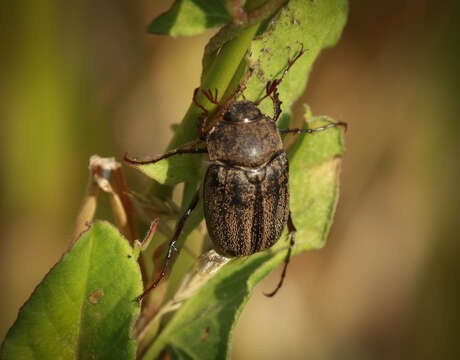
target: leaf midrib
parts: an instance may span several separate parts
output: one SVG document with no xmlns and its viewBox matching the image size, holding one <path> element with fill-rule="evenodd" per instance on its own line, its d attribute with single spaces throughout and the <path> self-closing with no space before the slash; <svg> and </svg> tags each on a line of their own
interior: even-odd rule
<svg viewBox="0 0 460 360">
<path fill-rule="evenodd" d="M 84 312 L 86 305 L 87 290 L 89 279 L 89 271 L 91 264 L 91 257 L 94 245 L 94 241 L 92 235 L 89 239 L 89 247 L 87 259 L 88 259 L 87 264 L 86 271 L 85 282 L 82 293 L 82 301 L 80 309 L 80 320 L 78 326 L 78 331 L 76 347 L 75 359 L 80 359 L 80 353 L 82 338 L 82 325 L 84 317 Z"/>
</svg>

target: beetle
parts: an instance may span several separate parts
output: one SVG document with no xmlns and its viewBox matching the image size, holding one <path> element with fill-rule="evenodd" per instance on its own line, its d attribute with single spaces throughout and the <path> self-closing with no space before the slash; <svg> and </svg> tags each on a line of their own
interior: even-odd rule
<svg viewBox="0 0 460 360">
<path fill-rule="evenodd" d="M 229 99 L 223 103 L 219 102 L 217 90 L 213 93 L 209 90 L 201 90 L 209 101 L 219 106 L 216 123 L 207 131 L 208 111 L 197 100 L 199 88 L 194 91 L 193 101 L 203 112 L 199 125 L 199 139 L 191 144 L 191 148 L 185 146 L 171 151 L 150 160 L 136 160 L 125 154 L 125 161 L 134 165 L 154 163 L 175 155 L 189 153 L 208 153 L 209 163 L 201 187 L 195 195 L 189 206 L 177 224 L 174 235 L 169 244 L 168 252 L 160 276 L 136 300 L 140 300 L 164 278 L 178 239 L 188 218 L 196 206 L 202 193 L 205 220 L 209 235 L 219 253 L 227 257 L 236 257 L 247 256 L 270 248 L 278 241 L 286 224 L 289 232 L 289 245 L 279 283 L 273 291 L 264 295 L 271 297 L 276 294 L 283 284 L 295 239 L 296 230 L 289 209 L 289 166 L 287 156 L 284 150 L 281 135 L 292 133 L 312 133 L 338 126 L 347 127 L 346 122 L 331 123 L 315 129 L 287 129 L 279 130 L 276 123 L 281 113 L 281 102 L 279 98 L 278 86 L 296 61 L 304 52 L 303 45 L 300 51 L 288 64 L 281 77 L 267 83 L 264 96 L 254 103 L 245 99 L 236 101 L 237 96 L 242 95 L 252 71 Z M 271 98 L 274 106 L 274 117 L 270 118 L 259 110 L 258 105 L 267 97 Z M 203 149 L 196 146 L 203 141 L 206 145 Z"/>
</svg>

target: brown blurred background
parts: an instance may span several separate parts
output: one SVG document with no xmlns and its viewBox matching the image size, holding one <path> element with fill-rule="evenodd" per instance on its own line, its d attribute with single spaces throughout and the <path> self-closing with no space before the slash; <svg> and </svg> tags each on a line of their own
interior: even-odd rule
<svg viewBox="0 0 460 360">
<path fill-rule="evenodd" d="M 280 273 L 271 274 L 256 290 L 235 330 L 232 359 L 459 359 L 460 311 L 459 220 L 459 171 L 460 56 L 460 5 L 455 1 L 402 0 L 378 1 L 351 0 L 349 21 L 339 45 L 323 53 L 314 67 L 303 101 L 310 104 L 315 115 L 324 114 L 349 123 L 343 171 L 341 201 L 326 249 L 297 256 L 290 265 L 286 285 L 274 299 L 266 299 L 261 292 L 274 286 Z M 91 154 L 120 157 L 126 150 L 139 154 L 161 153 L 172 135 L 171 125 L 181 120 L 200 78 L 202 49 L 213 32 L 191 38 L 175 39 L 145 34 L 146 25 L 157 15 L 168 8 L 171 2 L 102 0 L 73 2 L 23 0 L 4 4 L 1 12 L 0 111 L 1 176 L 0 181 L 0 340 L 12 324 L 20 306 L 67 247 L 86 184 L 88 159 Z M 148 183 L 128 169 L 129 184 L 141 191 Z"/>
</svg>

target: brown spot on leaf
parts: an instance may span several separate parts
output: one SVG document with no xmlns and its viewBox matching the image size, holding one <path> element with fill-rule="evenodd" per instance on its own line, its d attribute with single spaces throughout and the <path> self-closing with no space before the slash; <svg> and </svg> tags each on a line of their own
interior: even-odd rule
<svg viewBox="0 0 460 360">
<path fill-rule="evenodd" d="M 201 335 L 201 341 L 204 342 L 207 340 L 210 332 L 210 328 L 209 326 L 205 328 L 204 328 Z"/>
<path fill-rule="evenodd" d="M 99 298 L 103 296 L 104 294 L 103 290 L 102 289 L 98 289 L 92 293 L 89 297 L 89 301 L 93 304 L 95 305 L 96 304 L 99 302 Z"/>
<path fill-rule="evenodd" d="M 295 14 L 292 14 L 290 20 L 291 25 L 299 25 L 302 23 L 293 15 Z"/>
</svg>

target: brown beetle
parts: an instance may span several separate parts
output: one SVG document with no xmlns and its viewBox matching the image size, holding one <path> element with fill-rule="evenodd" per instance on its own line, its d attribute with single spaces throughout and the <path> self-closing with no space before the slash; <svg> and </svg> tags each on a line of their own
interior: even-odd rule
<svg viewBox="0 0 460 360">
<path fill-rule="evenodd" d="M 199 88 L 194 91 L 193 102 L 204 111 L 199 128 L 199 140 L 193 143 L 206 142 L 206 148 L 178 148 L 151 160 L 143 161 L 132 159 L 125 155 L 125 160 L 132 164 L 144 164 L 153 163 L 174 155 L 188 153 L 208 153 L 210 163 L 203 181 L 202 192 L 205 219 L 209 235 L 216 247 L 217 251 L 228 257 L 247 256 L 267 249 L 274 245 L 280 237 L 285 226 L 288 226 L 290 243 L 280 281 L 274 291 L 266 295 L 272 297 L 282 285 L 294 243 L 296 230 L 289 211 L 289 170 L 288 161 L 281 138 L 281 134 L 294 133 L 311 133 L 338 126 L 347 127 L 345 123 L 330 123 L 323 127 L 312 129 L 289 129 L 279 130 L 276 123 L 281 113 L 281 103 L 278 92 L 278 86 L 296 60 L 303 54 L 303 46 L 298 55 L 289 61 L 286 69 L 280 78 L 267 83 L 265 95 L 255 103 L 247 100 L 233 101 L 245 90 L 247 78 L 224 104 L 219 102 L 217 92 L 213 95 L 210 90 L 202 92 L 211 102 L 219 106 L 220 110 L 217 116 L 217 122 L 206 132 L 208 112 L 196 99 Z M 155 288 L 165 275 L 176 244 L 186 220 L 198 203 L 200 195 L 199 190 L 177 225 L 174 236 L 170 242 L 168 253 L 159 278 L 138 297 L 140 301 L 151 289 Z M 274 106 L 274 115 L 272 119 L 261 113 L 257 106 L 268 96 L 272 99 Z"/>
<path fill-rule="evenodd" d="M 219 252 L 229 257 L 246 256 L 269 248 L 279 239 L 288 219 L 289 208 L 288 162 L 279 131 L 274 121 L 261 113 L 254 103 L 249 101 L 238 101 L 231 104 L 225 114 L 224 119 L 216 124 L 207 137 L 207 149 L 211 163 L 207 169 L 203 184 L 203 201 L 205 218 L 209 234 Z"/>
</svg>

